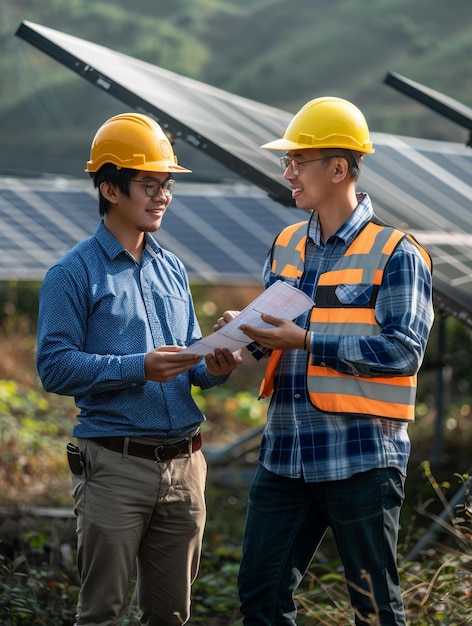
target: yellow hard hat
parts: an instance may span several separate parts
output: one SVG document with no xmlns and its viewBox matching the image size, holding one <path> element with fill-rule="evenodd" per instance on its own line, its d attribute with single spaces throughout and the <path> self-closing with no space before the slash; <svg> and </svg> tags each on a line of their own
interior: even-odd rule
<svg viewBox="0 0 472 626">
<path fill-rule="evenodd" d="M 335 97 L 321 97 L 312 100 L 303 106 L 293 118 L 281 138 L 262 145 L 261 147 L 272 150 L 290 150 L 314 148 L 342 148 L 357 151 L 363 153 L 373 153 L 374 151 L 366 121 L 361 111 L 353 104 L 343 99 Z"/>
<path fill-rule="evenodd" d="M 117 115 L 107 120 L 98 130 L 92 142 L 89 160 L 86 165 L 86 172 L 96 172 L 106 163 L 111 163 L 120 168 L 158 172 L 183 173 L 192 171 L 179 166 L 170 141 L 158 123 L 147 115 L 132 112 Z"/>
</svg>

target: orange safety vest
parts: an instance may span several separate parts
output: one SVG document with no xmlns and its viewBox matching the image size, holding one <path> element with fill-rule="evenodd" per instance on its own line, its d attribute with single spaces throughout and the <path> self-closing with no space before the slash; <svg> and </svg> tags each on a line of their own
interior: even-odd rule
<svg viewBox="0 0 472 626">
<path fill-rule="evenodd" d="M 381 330 L 375 318 L 375 303 L 386 265 L 399 242 L 406 237 L 417 246 L 431 271 L 431 260 L 428 254 L 413 237 L 374 219 L 362 229 L 343 256 L 332 269 L 319 277 L 314 306 L 311 311 L 309 330 L 321 333 L 368 336 L 380 334 Z M 406 421 L 414 421 L 417 376 L 378 376 L 366 377 L 341 373 L 327 366 L 313 365 L 308 357 L 307 372 L 307 387 L 311 403 L 320 411 L 332 414 L 355 415 L 390 418 Z M 290 226 L 282 231 L 275 241 L 272 250 L 272 272 L 292 280 L 297 280 L 303 275 L 308 222 L 304 221 Z M 370 287 L 368 301 L 354 304 L 343 304 L 336 295 L 336 289 L 346 284 L 359 286 L 359 291 L 366 286 Z M 261 386 L 260 397 L 267 397 L 273 393 L 273 377 L 283 350 L 273 350 Z"/>
</svg>

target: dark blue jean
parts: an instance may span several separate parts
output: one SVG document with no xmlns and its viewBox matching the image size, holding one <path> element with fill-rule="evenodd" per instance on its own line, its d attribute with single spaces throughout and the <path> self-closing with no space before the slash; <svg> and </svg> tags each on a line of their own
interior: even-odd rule
<svg viewBox="0 0 472 626">
<path fill-rule="evenodd" d="M 291 479 L 276 475 L 259 466 L 250 489 L 248 509 L 239 579 L 241 606 L 245 626 L 271 626 L 294 625 L 297 611 L 293 595 L 319 546 L 328 528 L 331 527 L 343 566 L 357 626 L 368 626 L 369 616 L 377 614 L 380 626 L 406 626 L 396 559 L 399 517 L 404 495 L 404 479 L 396 469 L 376 469 L 357 474 L 345 480 L 320 483 L 306 483 L 301 479 Z"/>
</svg>

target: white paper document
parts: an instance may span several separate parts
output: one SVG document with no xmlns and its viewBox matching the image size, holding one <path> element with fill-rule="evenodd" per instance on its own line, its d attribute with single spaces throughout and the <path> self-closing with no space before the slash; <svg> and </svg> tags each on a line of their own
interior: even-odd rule
<svg viewBox="0 0 472 626">
<path fill-rule="evenodd" d="M 314 306 L 313 300 L 302 291 L 280 280 L 274 283 L 244 309 L 236 317 L 223 327 L 188 347 L 182 352 L 205 355 L 214 352 L 215 348 L 227 348 L 232 352 L 241 349 L 253 341 L 238 328 L 245 323 L 262 329 L 273 327 L 261 320 L 261 314 L 265 313 L 275 317 L 293 320 Z"/>
</svg>

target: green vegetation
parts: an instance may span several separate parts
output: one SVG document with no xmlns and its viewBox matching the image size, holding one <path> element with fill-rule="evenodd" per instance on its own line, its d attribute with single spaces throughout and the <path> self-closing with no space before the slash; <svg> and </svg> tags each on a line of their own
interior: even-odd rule
<svg viewBox="0 0 472 626">
<path fill-rule="evenodd" d="M 409 626 L 464 626 L 472 623 L 469 610 L 472 585 L 472 515 L 470 490 L 465 491 L 465 503 L 453 511 L 447 503 L 451 485 L 446 482 L 438 484 L 426 461 L 423 465 L 419 510 L 426 518 L 413 511 L 403 515 L 400 548 L 401 574 Z M 0 622 L 6 626 L 33 625 L 64 626 L 72 621 L 78 590 L 78 583 L 74 566 L 74 534 L 70 518 L 58 519 L 25 529 L 20 524 L 13 537 L 0 539 Z M 69 489 L 63 444 L 69 438 L 64 419 L 53 419 L 48 416 L 56 410 L 36 392 L 32 393 L 9 381 L 2 381 L 0 388 L 0 417 L 3 427 L 0 439 L 3 484 L 9 484 L 3 497 L 12 495 L 17 507 L 22 502 L 70 503 L 65 494 Z M 192 623 L 204 626 L 236 626 L 239 615 L 236 583 L 241 547 L 247 487 L 246 483 L 218 486 L 211 468 L 207 492 L 208 516 L 200 574 L 193 588 L 194 616 Z M 351 613 L 340 564 L 332 540 L 328 535 L 319 558 L 314 561 L 297 595 L 300 611 L 300 626 L 320 624 L 335 626 L 347 623 Z M 433 497 L 448 513 L 447 519 L 438 526 L 438 533 L 416 561 L 406 561 L 405 555 L 424 534 L 424 525 L 437 518 L 435 513 L 428 514 Z M 231 416 L 234 429 L 238 429 L 239 415 L 245 424 L 248 416 L 236 397 Z M 138 624 L 139 615 L 131 588 L 129 610 L 125 625 Z M 215 390 L 213 404 L 227 408 L 228 396 Z M 55 481 L 47 480 L 44 492 L 34 490 L 45 476 L 55 475 Z M 455 474 L 455 488 L 470 480 L 468 474 Z M 19 463 L 17 459 L 43 459 L 45 464 Z M 378 619 L 373 614 L 370 626 L 378 626 Z"/>
<path fill-rule="evenodd" d="M 399 548 L 401 573 L 409 626 L 461 626 L 472 623 L 469 610 L 472 585 L 472 498 L 468 487 L 457 509 L 449 507 L 450 492 L 470 482 L 469 474 L 456 474 L 439 484 L 426 461 L 422 464 L 421 479 L 414 482 L 417 504 L 404 509 Z M 53 404 L 40 389 L 32 391 L 12 381 L 0 381 L 0 481 L 6 486 L 0 503 L 20 512 L 35 503 L 70 507 L 69 482 L 64 451 L 73 417 L 64 403 Z M 38 522 L 38 517 L 29 527 L 19 523 L 16 529 L 0 538 L 0 622 L 6 626 L 34 625 L 63 626 L 72 622 L 78 590 L 78 583 L 74 563 L 74 529 L 70 516 Z M 247 489 L 247 483 L 218 484 L 218 470 L 210 467 L 207 495 L 208 515 L 201 569 L 193 590 L 194 616 L 192 623 L 204 626 L 236 626 L 239 617 L 236 581 L 240 556 Z M 347 623 L 351 613 L 341 568 L 332 539 L 329 535 L 297 594 L 301 626 L 316 624 L 335 626 Z M 220 407 L 213 417 L 218 424 L 218 416 L 230 411 L 225 420 L 233 424 L 233 432 L 262 420 L 260 414 L 246 410 L 256 401 L 245 394 L 235 396 L 230 404 L 230 396 L 222 390 L 214 390 L 206 406 Z M 434 502 L 447 513 L 430 542 L 415 560 L 407 561 L 405 557 L 432 521 L 440 519 L 433 509 Z M 130 606 L 125 625 L 139 624 L 139 616 L 132 588 L 130 592 Z M 373 614 L 370 626 L 378 626 L 378 618 Z M 215 435 L 206 430 L 211 442 Z M 470 440 L 470 425 L 467 432 Z"/>
<path fill-rule="evenodd" d="M 240 95 L 293 112 L 314 96 L 333 94 L 352 100 L 364 110 L 374 131 L 378 131 L 463 142 L 468 138 L 463 129 L 382 83 L 387 72 L 392 70 L 471 105 L 467 78 L 472 44 L 472 5 L 469 0 L 456 0 L 453 4 L 440 0 L 298 0 L 294 4 L 277 0 L 177 0 L 171 3 L 160 0 L 136 0 L 131 5 L 121 0 L 70 0 L 4 0 L 0 7 L 0 129 L 2 141 L 0 172 L 34 176 L 46 173 L 80 176 L 92 135 L 103 120 L 126 107 L 14 35 L 22 20 L 34 22 L 90 41 Z"/>
<path fill-rule="evenodd" d="M 72 400 L 43 392 L 35 371 L 34 362 L 37 284 L 12 284 L 0 287 L 0 343 L 3 357 L 0 361 L 0 514 L 3 529 L 0 538 L 0 622 L 6 626 L 63 626 L 72 623 L 78 587 L 74 563 L 75 533 L 70 511 L 72 504 L 65 448 L 76 416 Z M 433 334 L 422 374 L 417 421 L 410 429 L 413 447 L 400 533 L 399 558 L 409 626 L 465 626 L 472 623 L 470 604 L 472 585 L 472 499 L 470 491 L 471 407 L 471 331 L 451 317 L 447 321 L 448 349 L 455 359 L 445 359 L 451 366 L 450 392 L 444 426 L 444 461 L 429 467 L 434 436 L 436 368 L 436 329 Z M 249 477 L 256 453 L 250 448 L 243 463 L 241 458 L 222 468 L 210 465 L 207 493 L 208 515 L 200 573 L 193 587 L 194 613 L 192 623 L 204 626 L 240 626 L 236 582 L 240 556 Z M 260 372 L 253 363 L 242 366 L 230 385 L 203 392 L 194 389 L 195 398 L 209 419 L 204 426 L 205 445 L 222 446 L 264 422 L 265 406 L 256 400 Z M 329 533 L 297 594 L 300 611 L 299 626 L 347 624 L 351 613 L 334 541 Z M 208 333 L 220 303 L 215 301 L 215 290 L 195 289 L 196 305 L 203 326 Z M 34 507 L 52 507 L 69 515 L 48 518 L 27 514 Z M 126 626 L 140 623 L 132 588 Z M 427 543 L 413 560 L 406 558 L 435 523 Z M 217 293 L 230 308 L 235 302 L 236 294 L 220 289 Z M 467 484 L 457 507 L 447 504 Z M 370 626 L 379 626 L 374 614 Z"/>
</svg>

